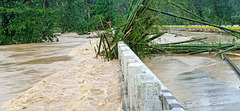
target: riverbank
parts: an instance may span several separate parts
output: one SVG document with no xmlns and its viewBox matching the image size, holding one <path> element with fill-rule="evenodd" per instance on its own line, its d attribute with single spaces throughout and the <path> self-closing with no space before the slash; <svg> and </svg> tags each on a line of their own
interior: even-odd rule
<svg viewBox="0 0 240 111">
<path fill-rule="evenodd" d="M 91 38 L 91 42 L 87 42 L 81 46 L 75 48 L 70 52 L 69 56 L 78 56 L 80 57 L 78 65 L 73 66 L 68 70 L 63 70 L 45 78 L 36 84 L 31 88 L 25 92 L 21 94 L 15 98 L 7 102 L 3 106 L 4 111 L 13 111 L 26 110 L 32 111 L 36 110 L 41 111 L 51 111 L 60 110 L 66 111 L 70 110 L 87 111 L 92 111 L 96 110 L 101 111 L 121 111 L 122 109 L 120 93 L 120 87 L 118 75 L 119 75 L 120 71 L 119 61 L 116 60 L 107 62 L 102 60 L 101 58 L 95 58 L 95 53 L 93 48 L 99 39 L 95 38 Z M 69 35 L 63 35 L 66 36 L 71 36 Z"/>
</svg>

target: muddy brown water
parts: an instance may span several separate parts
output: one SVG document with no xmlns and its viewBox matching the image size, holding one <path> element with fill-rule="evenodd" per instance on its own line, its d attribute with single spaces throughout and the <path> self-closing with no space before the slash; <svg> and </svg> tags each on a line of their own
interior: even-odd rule
<svg viewBox="0 0 240 111">
<path fill-rule="evenodd" d="M 46 77 L 56 72 L 67 69 L 78 63 L 77 62 L 80 57 L 74 56 L 70 56 L 69 53 L 76 47 L 86 42 L 91 41 L 85 37 L 79 36 L 73 33 L 74 34 L 68 34 L 64 36 L 60 36 L 59 39 L 61 41 L 54 43 L 40 43 L 28 44 L 12 45 L 0 46 L 0 107 L 5 102 L 12 99 L 33 86 L 36 83 Z"/>
<path fill-rule="evenodd" d="M 217 57 L 212 57 L 211 55 L 205 54 L 206 55 L 188 56 L 156 56 L 151 59 L 145 59 L 143 60 L 164 84 L 170 89 L 173 94 L 188 111 L 209 111 L 213 110 L 236 111 L 240 106 L 240 89 L 239 91 L 240 81 L 237 76 L 228 65 L 226 62 Z M 75 65 L 80 58 L 76 56 L 70 56 L 69 53 L 76 47 L 90 40 L 78 36 L 74 34 L 59 37 L 60 42 L 56 43 L 26 44 L 16 45 L 0 46 L 0 107 L 5 102 L 17 96 L 31 87 L 36 83 L 46 77 L 56 72 L 67 69 Z M 212 35 L 216 37 L 208 39 L 213 42 L 221 37 L 221 36 L 201 32 L 193 33 L 184 32 L 183 35 L 185 34 L 188 36 L 197 35 L 195 36 L 208 35 L 206 36 Z M 240 57 L 230 57 L 230 59 L 234 61 L 237 66 L 240 67 Z M 226 37 L 230 40 L 233 39 Z"/>
<path fill-rule="evenodd" d="M 143 61 L 170 90 L 173 94 L 179 101 L 187 111 L 235 111 L 239 110 L 240 106 L 240 90 L 239 88 L 240 84 L 240 80 L 238 77 L 228 64 L 219 57 L 215 57 L 210 54 L 200 54 L 195 56 L 179 55 L 172 56 L 156 55 L 151 59 L 143 59 Z M 214 33 L 198 32 L 172 31 L 174 34 L 167 34 L 162 38 L 174 38 L 169 41 L 178 41 L 178 37 L 171 37 L 176 33 L 182 38 L 208 37 L 209 38 L 205 41 L 210 43 L 219 42 L 229 42 L 234 38 L 227 35 L 222 35 Z M 240 69 L 240 57 L 234 56 L 229 56 L 229 57 Z M 155 42 L 161 42 L 160 40 Z M 163 42 L 168 42 L 167 40 Z M 176 38 L 176 40 L 173 39 Z"/>
</svg>

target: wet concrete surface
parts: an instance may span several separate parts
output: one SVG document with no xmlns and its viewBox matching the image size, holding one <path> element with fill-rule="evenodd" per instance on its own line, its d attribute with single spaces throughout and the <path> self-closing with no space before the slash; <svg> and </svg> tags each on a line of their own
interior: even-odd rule
<svg viewBox="0 0 240 111">
<path fill-rule="evenodd" d="M 12 45 L 0 46 L 0 106 L 6 101 L 12 99 L 23 92 L 30 88 L 36 83 L 46 77 L 54 73 L 71 67 L 76 64 L 79 58 L 68 54 L 76 47 L 86 42 L 90 42 L 90 40 L 85 37 L 76 35 L 77 34 L 68 34 L 68 36 L 62 36 L 58 37 L 60 42 L 50 43 L 40 43 L 26 44 Z"/>
<path fill-rule="evenodd" d="M 218 57 L 213 57 L 210 55 L 200 55 L 196 56 L 158 56 L 154 57 L 150 60 L 151 59 L 143 59 L 143 61 L 170 90 L 173 94 L 179 101 L 184 107 L 188 111 L 235 111 L 239 109 L 240 105 L 240 91 L 239 87 L 240 85 L 240 81 L 234 71 L 230 68 L 226 62 L 222 60 Z M 239 68 L 240 66 L 239 57 L 229 57 Z"/>
</svg>

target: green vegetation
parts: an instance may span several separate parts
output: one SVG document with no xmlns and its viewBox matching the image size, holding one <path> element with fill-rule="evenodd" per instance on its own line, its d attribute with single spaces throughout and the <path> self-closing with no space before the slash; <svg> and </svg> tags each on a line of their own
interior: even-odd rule
<svg viewBox="0 0 240 111">
<path fill-rule="evenodd" d="M 108 32 L 101 34 L 101 38 L 102 36 L 109 39 L 101 39 L 101 40 L 98 46 L 98 53 L 102 46 L 104 50 L 99 54 L 103 56 L 108 60 L 115 59 L 117 58 L 117 42 L 119 41 L 123 41 L 138 55 L 142 57 L 145 57 L 150 55 L 155 52 L 150 46 L 152 40 L 164 34 L 164 32 L 160 32 L 158 27 L 154 24 L 158 24 L 160 17 L 158 14 L 151 13 L 146 7 L 142 7 L 141 5 L 154 7 L 158 7 L 160 3 L 156 0 L 150 0 L 152 1 L 144 0 L 132 0 L 131 4 L 129 8 L 129 12 L 125 20 L 121 25 L 116 28 L 116 34 L 114 35 L 109 35 Z M 150 35 L 154 35 L 154 37 L 150 38 L 149 39 Z M 111 48 L 106 48 L 104 47 L 108 46 Z"/>
<path fill-rule="evenodd" d="M 190 11 L 190 10 L 183 7 L 173 2 L 169 1 L 168 3 L 173 6 L 174 6 L 181 11 L 182 11 L 182 15 L 175 14 L 160 10 L 155 8 L 150 7 L 146 7 L 150 10 L 157 13 L 160 13 L 167 16 L 173 17 L 176 19 L 187 21 L 190 23 L 197 24 L 209 25 L 210 26 L 216 27 L 232 35 L 233 37 L 234 35 L 236 39 L 239 39 L 240 37 L 240 32 L 235 30 L 230 29 L 220 26 L 223 23 L 229 23 L 227 24 L 234 23 L 228 19 L 227 20 L 227 15 L 231 17 L 233 15 L 228 15 L 229 13 L 227 10 L 223 11 L 223 7 L 218 7 L 216 0 L 213 1 L 215 2 L 210 2 L 208 3 L 213 3 L 215 12 L 216 10 L 221 11 L 222 14 L 220 15 L 226 15 L 224 16 L 220 16 L 222 17 L 220 20 L 220 17 L 216 12 L 215 15 L 218 19 L 212 19 L 206 18 L 206 15 L 197 14 Z M 235 39 L 230 44 L 226 44 L 222 45 L 221 43 L 217 44 L 211 44 L 210 48 L 209 46 L 210 44 L 202 42 L 201 44 L 197 44 L 199 46 L 197 47 L 196 47 L 196 43 L 190 44 L 188 42 L 194 42 L 199 40 L 192 40 L 181 42 L 176 43 L 166 44 L 153 45 L 152 47 L 158 50 L 159 52 L 164 53 L 168 53 L 189 54 L 197 54 L 205 52 L 218 52 L 214 55 L 218 55 L 221 54 L 225 52 L 238 50 L 239 48 L 239 43 L 234 43 L 236 42 Z M 218 1 L 222 3 L 228 2 L 226 1 Z M 196 0 L 191 3 L 197 3 L 197 0 Z M 172 44 L 178 44 L 173 46 Z M 184 43 L 188 43 L 189 44 L 182 44 Z M 211 15 L 214 16 L 214 14 Z"/>
<path fill-rule="evenodd" d="M 220 52 L 216 54 L 219 54 L 238 49 L 238 44 L 233 43 L 221 45 L 221 43 L 217 44 L 214 44 L 210 47 L 205 47 L 206 45 L 209 46 L 209 44 L 197 44 L 200 45 L 196 47 L 195 44 L 189 44 L 186 46 L 182 43 L 187 43 L 194 42 L 200 40 L 193 40 L 176 43 L 172 43 L 174 44 L 178 44 L 173 47 L 172 48 L 172 44 L 163 44 L 158 45 L 152 44 L 152 41 L 164 33 L 165 32 L 159 32 L 158 25 L 165 25 L 169 24 L 178 25 L 187 25 L 192 24 L 196 25 L 199 24 L 208 25 L 219 28 L 234 36 L 238 39 L 240 32 L 223 27 L 219 25 L 226 24 L 233 24 L 235 23 L 231 18 L 239 14 L 236 13 L 233 14 L 227 10 L 226 11 L 226 7 L 232 9 L 237 11 L 238 7 L 232 8 L 237 1 L 233 0 L 228 1 L 224 0 L 187 0 L 180 1 L 178 0 L 174 0 L 170 1 L 162 0 L 154 1 L 156 0 L 147 1 L 149 0 L 132 0 L 126 19 L 123 26 L 119 26 L 117 30 L 117 34 L 113 36 L 113 38 L 109 44 L 108 40 L 102 39 L 100 43 L 98 49 L 101 45 L 105 46 L 110 45 L 111 48 L 103 50 L 103 55 L 108 59 L 112 59 L 117 58 L 116 53 L 117 48 L 116 47 L 117 41 L 123 41 L 130 46 L 133 51 L 139 56 L 147 56 L 153 53 L 159 52 L 162 53 L 170 52 L 170 53 L 193 54 L 198 54 L 198 53 L 215 51 Z M 154 37 L 149 39 L 150 35 Z M 105 36 L 109 34 L 103 34 Z M 225 8 L 224 5 L 227 4 Z M 211 9 L 208 8 L 211 7 Z"/>
<path fill-rule="evenodd" d="M 142 56 L 147 56 L 165 49 L 172 49 L 174 48 L 164 45 L 159 48 L 152 44 L 152 41 L 166 32 L 160 32 L 157 26 L 160 25 L 178 25 L 203 24 L 217 27 L 229 33 L 239 39 L 240 32 L 219 26 L 220 25 L 239 24 L 240 19 L 239 4 L 240 4 L 239 0 L 161 0 L 85 0 L 10 0 L 2 0 L 0 4 L 0 45 L 30 43 L 53 42 L 59 40 L 52 34 L 58 32 L 64 33 L 67 32 L 76 32 L 79 34 L 87 34 L 92 31 L 102 30 L 106 30 L 106 32 L 99 36 L 101 39 L 97 49 L 98 54 L 104 56 L 108 59 L 112 59 L 117 58 L 117 49 L 116 45 L 118 41 L 123 41 L 130 46 L 137 55 Z M 208 51 L 198 47 L 193 47 L 194 50 L 190 52 L 191 54 L 201 52 Z M 236 49 L 236 47 L 219 48 L 221 45 L 216 48 L 216 43 L 213 48 L 221 50 L 228 50 Z M 112 35 L 112 27 L 116 30 L 116 34 Z M 186 49 L 181 46 L 177 49 Z M 101 47 L 104 49 L 100 51 Z M 180 52 L 182 51 L 178 50 L 176 51 Z M 181 52 L 187 52 L 186 50 Z"/>
<path fill-rule="evenodd" d="M 240 1 L 238 0 L 168 0 L 170 1 L 173 3 L 177 4 L 200 17 L 212 22 L 213 23 L 217 25 L 231 25 L 240 24 L 239 19 L 240 21 L 240 11 L 239 13 L 240 7 L 239 8 Z M 183 16 L 193 16 L 184 12 L 183 10 L 178 10 L 180 9 L 167 1 L 167 0 L 163 0 L 161 1 L 166 1 L 168 2 L 162 2 L 163 11 L 175 13 L 175 14 Z M 176 18 L 170 18 L 167 16 L 165 16 L 165 19 L 169 18 L 167 19 L 170 20 L 166 23 L 176 25 L 188 24 L 192 24 L 196 25 L 196 23 L 192 22 L 187 22 L 183 20 L 180 20 Z M 198 17 L 193 17 L 196 18 Z"/>
<path fill-rule="evenodd" d="M 91 31 L 99 30 L 103 30 L 102 26 L 100 21 L 102 20 L 105 28 L 109 27 L 108 23 L 117 24 L 126 12 L 129 3 L 124 0 L 112 1 L 114 0 L 1 0 L 0 5 L 0 45 L 30 43 L 53 42 L 59 40 L 53 36 L 53 33 L 58 32 L 64 33 L 65 32 L 76 32 L 79 34 L 87 34 Z M 109 13 L 111 8 L 111 14 Z M 118 18 L 119 20 L 115 19 Z"/>
<path fill-rule="evenodd" d="M 32 4 L 36 3 L 35 7 L 36 6 L 39 4 L 37 2 L 31 3 L 26 1 L 24 5 L 24 2 L 11 1 L 7 0 L 3 0 L 0 7 L 1 22 L 0 31 L 0 43 L 1 45 L 10 44 L 29 43 L 36 42 L 41 42 L 48 41 L 52 42 L 53 41 L 57 41 L 57 40 L 52 34 L 56 24 L 53 22 L 56 18 L 54 10 L 50 9 L 31 8 L 30 6 L 34 7 Z"/>
</svg>

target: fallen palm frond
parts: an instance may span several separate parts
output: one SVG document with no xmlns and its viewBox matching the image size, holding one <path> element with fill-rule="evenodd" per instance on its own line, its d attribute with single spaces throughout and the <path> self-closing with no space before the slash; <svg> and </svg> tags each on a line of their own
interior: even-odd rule
<svg viewBox="0 0 240 111">
<path fill-rule="evenodd" d="M 159 10 L 154 8 L 148 7 L 147 8 L 152 11 L 161 13 L 165 15 L 171 16 L 177 18 L 189 21 L 202 24 L 205 25 L 207 25 L 219 28 L 220 29 L 228 32 L 233 35 L 237 38 L 240 39 L 240 35 L 239 37 L 240 32 L 238 31 L 227 28 L 214 24 L 206 22 L 193 19 L 177 15 L 164 11 Z"/>
<path fill-rule="evenodd" d="M 195 44 L 189 44 L 192 42 L 203 42 L 201 41 L 207 38 L 193 39 L 186 41 L 173 43 L 163 44 L 154 44 L 151 42 L 165 33 L 166 32 L 160 32 L 158 27 L 156 26 L 159 19 L 161 19 L 159 13 L 173 17 L 185 20 L 192 22 L 215 27 L 227 32 L 232 35 L 239 39 L 240 32 L 238 31 L 227 28 L 217 25 L 213 24 L 210 22 L 174 3 L 170 3 L 173 5 L 187 13 L 192 15 L 198 19 L 195 19 L 181 16 L 167 12 L 156 9 L 159 6 L 157 1 L 153 0 L 132 0 L 132 3 L 129 9 L 129 12 L 126 19 L 125 23 L 119 27 L 115 28 L 117 34 L 109 36 L 109 33 L 113 30 L 109 30 L 100 35 L 100 42 L 98 46 L 98 55 L 104 56 L 107 60 L 116 59 L 118 54 L 117 43 L 118 41 L 122 41 L 126 44 L 139 56 L 145 57 L 157 52 L 162 53 L 166 53 L 189 54 L 197 54 L 205 52 L 217 52 L 218 55 L 222 53 L 239 49 L 238 45 L 234 43 L 224 44 L 199 44 L 193 43 Z M 159 12 L 157 13 L 151 13 L 154 12 Z"/>
<path fill-rule="evenodd" d="M 224 46 L 216 47 L 218 45 L 216 44 L 209 46 L 209 44 L 206 45 L 209 47 L 205 47 L 206 44 L 200 44 L 200 47 L 190 46 L 196 44 L 191 44 L 177 45 L 174 47 L 170 45 L 173 44 L 179 44 L 191 42 L 195 41 L 196 40 L 191 40 L 187 41 L 179 42 L 175 43 L 165 44 L 158 45 L 157 50 L 163 52 L 161 53 L 167 52 L 185 54 L 197 54 L 205 52 L 218 52 L 214 55 L 218 55 L 221 54 L 225 52 L 232 51 L 239 49 L 238 45 L 236 43 L 228 44 L 224 44 L 228 46 Z M 193 22 L 211 26 L 216 27 L 232 35 L 238 39 L 240 38 L 240 32 L 238 31 L 227 28 L 217 25 L 211 23 L 197 15 L 193 13 L 174 3 L 171 3 L 171 4 L 184 11 L 196 17 L 202 21 L 186 17 L 181 16 L 167 12 L 156 9 L 155 8 L 147 7 L 147 9 L 155 12 L 159 12 L 159 13 L 177 18 Z"/>
<path fill-rule="evenodd" d="M 196 39 L 180 42 L 165 44 L 161 44 L 153 45 L 153 48 L 158 50 L 159 52 L 164 53 L 183 54 L 188 54 L 192 55 L 193 54 L 197 54 L 205 52 L 217 52 L 216 55 L 221 54 L 225 52 L 231 51 L 235 50 L 240 49 L 239 44 L 234 43 L 218 44 L 189 44 L 190 42 L 194 42 L 206 39 L 204 38 L 200 39 Z"/>
<path fill-rule="evenodd" d="M 169 45 L 176 44 L 187 43 L 191 42 L 200 41 L 208 38 L 199 38 L 197 39 L 193 39 L 185 41 L 177 42 L 173 43 L 161 44 L 162 45 Z"/>
<path fill-rule="evenodd" d="M 129 13 L 126 19 L 126 23 L 122 23 L 125 25 L 122 27 L 118 27 L 114 30 L 116 30 L 116 34 L 111 36 L 107 36 L 110 34 L 107 34 L 113 30 L 110 30 L 105 33 L 100 34 L 101 39 L 100 42 L 98 46 L 98 55 L 105 56 L 106 60 L 116 59 L 117 57 L 117 42 L 120 41 L 124 41 L 124 43 L 128 45 L 138 56 L 147 56 L 151 55 L 153 50 L 152 49 L 150 45 L 152 41 L 153 40 L 164 34 L 166 32 L 160 32 L 160 30 L 155 25 L 158 20 L 159 20 L 159 16 L 157 16 L 157 14 L 148 13 L 151 12 L 145 8 L 149 6 L 155 6 L 156 8 L 157 4 L 153 2 L 158 2 L 154 0 L 148 1 L 150 0 L 133 0 L 131 5 L 129 9 Z M 104 45 L 105 43 L 108 48 L 105 51 Z M 151 34 L 152 35 L 154 36 L 150 38 Z M 146 7 L 141 7 L 143 6 L 142 5 L 146 6 Z M 103 48 L 101 51 L 101 47 Z"/>
</svg>

